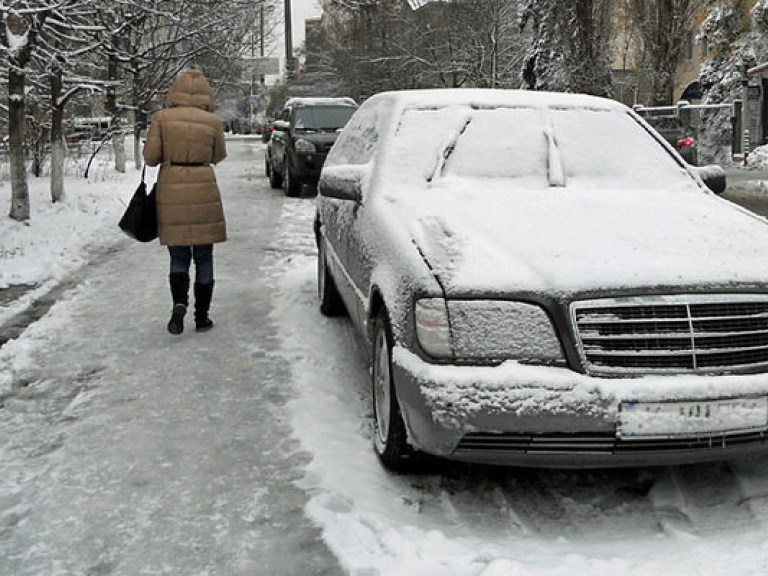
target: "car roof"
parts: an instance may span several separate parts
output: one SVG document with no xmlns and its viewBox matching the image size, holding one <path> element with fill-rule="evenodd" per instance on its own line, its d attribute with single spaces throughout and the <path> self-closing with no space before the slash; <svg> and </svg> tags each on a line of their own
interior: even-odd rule
<svg viewBox="0 0 768 576">
<path fill-rule="evenodd" d="M 318 106 L 331 105 L 340 106 L 352 106 L 357 107 L 357 103 L 352 98 L 346 97 L 292 97 L 285 103 L 285 107 Z"/>
<path fill-rule="evenodd" d="M 495 89 L 459 89 L 437 89 L 382 92 L 370 98 L 370 100 L 387 99 L 403 108 L 416 108 L 440 106 L 463 105 L 482 107 L 491 106 L 516 106 L 537 108 L 554 107 L 584 108 L 625 111 L 631 110 L 622 103 L 610 99 L 581 94 L 559 93 L 539 91 Z"/>
</svg>

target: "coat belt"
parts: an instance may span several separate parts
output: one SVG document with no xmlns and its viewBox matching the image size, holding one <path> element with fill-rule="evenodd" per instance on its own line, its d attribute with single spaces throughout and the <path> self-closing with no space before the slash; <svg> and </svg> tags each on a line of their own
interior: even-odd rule
<svg viewBox="0 0 768 576">
<path fill-rule="evenodd" d="M 171 167 L 172 166 L 194 167 L 200 167 L 210 165 L 207 163 L 184 163 L 170 162 Z"/>
</svg>

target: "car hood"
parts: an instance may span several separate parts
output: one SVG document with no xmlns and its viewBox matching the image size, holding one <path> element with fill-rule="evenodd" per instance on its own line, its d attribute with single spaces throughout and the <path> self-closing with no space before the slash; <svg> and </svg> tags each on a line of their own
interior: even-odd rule
<svg viewBox="0 0 768 576">
<path fill-rule="evenodd" d="M 389 201 L 396 206 L 397 218 L 408 226 L 413 242 L 449 294 L 532 292 L 558 295 L 608 290 L 717 287 L 725 289 L 768 287 L 768 222 L 714 195 L 695 189 L 678 192 L 667 191 L 583 190 L 552 189 L 527 192 L 450 193 L 441 198 L 428 193 Z"/>
</svg>

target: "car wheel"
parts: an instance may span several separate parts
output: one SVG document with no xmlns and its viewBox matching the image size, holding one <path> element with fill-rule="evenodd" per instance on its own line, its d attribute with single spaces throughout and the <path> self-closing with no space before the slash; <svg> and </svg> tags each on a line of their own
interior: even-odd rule
<svg viewBox="0 0 768 576">
<path fill-rule="evenodd" d="M 392 339 L 390 326 L 386 311 L 382 310 L 375 320 L 373 332 L 373 363 L 372 372 L 373 424 L 373 443 L 376 454 L 384 466 L 393 472 L 402 472 L 406 470 L 411 452 L 407 442 L 407 435 L 397 399 L 392 376 Z"/>
<path fill-rule="evenodd" d="M 301 182 L 294 178 L 287 158 L 284 163 L 283 182 L 283 186 L 286 196 L 293 197 L 299 196 L 301 192 Z"/>
<path fill-rule="evenodd" d="M 321 239 L 318 250 L 317 287 L 321 313 L 326 316 L 336 316 L 343 315 L 346 311 L 344 304 L 338 291 L 335 282 L 328 269 L 326 252 Z"/>
<path fill-rule="evenodd" d="M 266 168 L 269 181 L 271 188 L 276 189 L 281 188 L 282 184 L 282 178 L 280 174 L 274 169 L 271 162 L 267 156 L 266 163 Z"/>
</svg>

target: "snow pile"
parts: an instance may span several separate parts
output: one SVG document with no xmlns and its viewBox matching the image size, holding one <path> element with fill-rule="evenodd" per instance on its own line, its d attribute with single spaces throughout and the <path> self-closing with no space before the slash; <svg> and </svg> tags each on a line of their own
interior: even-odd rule
<svg viewBox="0 0 768 576">
<path fill-rule="evenodd" d="M 131 169 L 125 174 L 119 174 L 104 164 L 90 168 L 97 178 L 85 180 L 81 177 L 72 176 L 65 178 L 65 198 L 61 203 L 51 204 L 48 178 L 29 178 L 30 220 L 24 224 L 7 218 L 7 209 L 10 205 L 11 189 L 9 182 L 0 183 L 0 206 L 4 213 L 0 221 L 0 290 L 12 285 L 38 285 L 50 280 L 58 280 L 87 261 L 89 247 L 99 247 L 119 239 L 121 235 L 117 223 L 139 181 L 139 173 Z"/>
<path fill-rule="evenodd" d="M 760 170 L 768 170 L 768 145 L 756 148 L 750 152 L 747 158 L 747 166 L 749 169 Z"/>
</svg>

